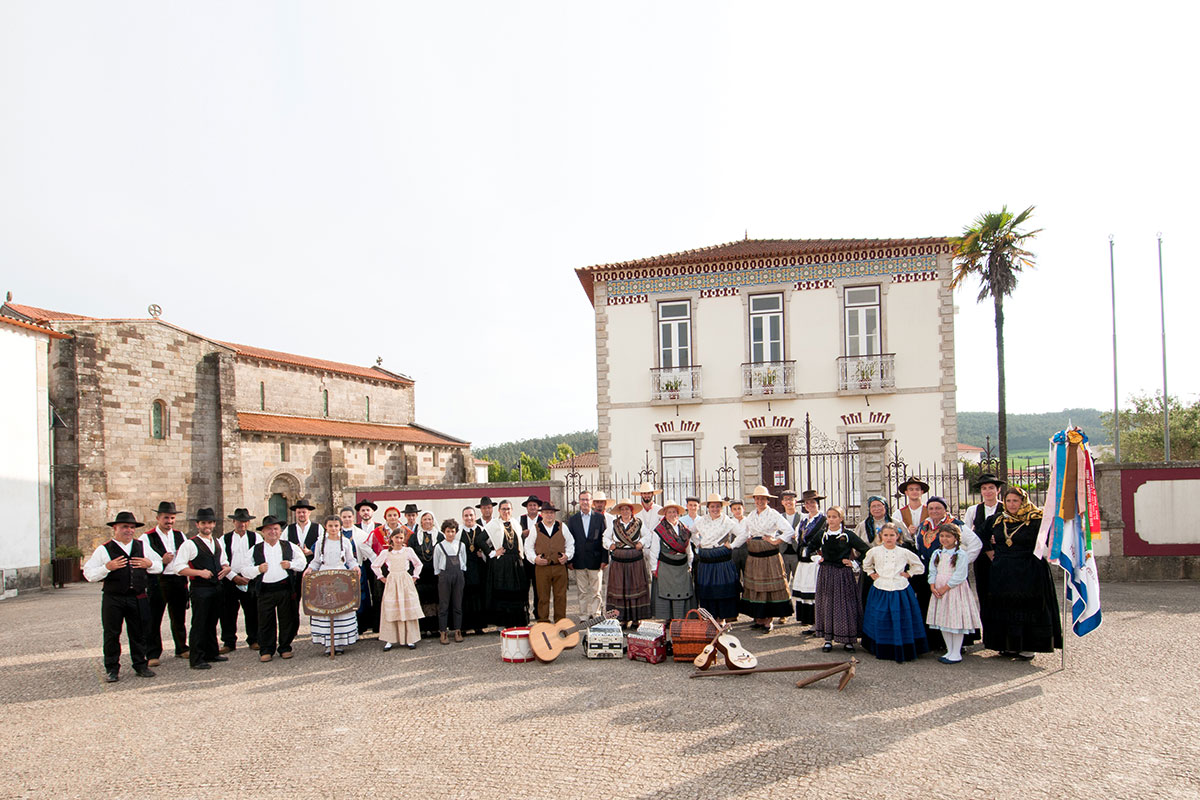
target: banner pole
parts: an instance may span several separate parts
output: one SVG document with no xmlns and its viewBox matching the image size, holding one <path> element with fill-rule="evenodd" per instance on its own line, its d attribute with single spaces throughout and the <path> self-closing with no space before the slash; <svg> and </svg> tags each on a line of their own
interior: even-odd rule
<svg viewBox="0 0 1200 800">
<path fill-rule="evenodd" d="M 1061 668 L 1064 672 L 1066 668 L 1066 643 L 1068 639 L 1067 628 L 1068 588 L 1068 577 L 1065 571 L 1063 571 L 1064 585 L 1064 593 L 1062 617 L 1063 641 L 1061 651 Z"/>
</svg>

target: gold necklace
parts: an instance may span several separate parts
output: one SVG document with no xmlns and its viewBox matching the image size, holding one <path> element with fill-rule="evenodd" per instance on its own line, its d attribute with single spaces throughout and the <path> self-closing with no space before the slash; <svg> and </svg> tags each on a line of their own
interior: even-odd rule
<svg viewBox="0 0 1200 800">
<path fill-rule="evenodd" d="M 1026 523 L 1021 521 L 1010 533 L 1007 521 L 1003 525 L 1004 534 L 1007 548 L 1012 546 L 1013 535 L 1023 527 Z"/>
</svg>

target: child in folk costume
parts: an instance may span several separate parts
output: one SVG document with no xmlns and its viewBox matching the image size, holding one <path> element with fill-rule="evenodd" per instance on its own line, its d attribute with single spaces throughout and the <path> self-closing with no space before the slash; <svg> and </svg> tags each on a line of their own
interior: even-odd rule
<svg viewBox="0 0 1200 800">
<path fill-rule="evenodd" d="M 385 642 L 383 651 L 390 651 L 395 644 L 402 644 L 413 650 L 420 637 L 419 621 L 423 615 L 419 598 L 413 578 L 421 574 L 422 562 L 405 543 L 409 532 L 405 529 L 393 531 L 389 538 L 389 548 L 380 552 L 372 562 L 372 569 L 384 584 L 381 606 L 380 639 Z"/>
<path fill-rule="evenodd" d="M 768 502 L 772 498 L 765 486 L 759 485 L 753 492 L 754 510 L 746 515 L 744 529 L 733 543 L 734 548 L 744 542 L 747 548 L 747 559 L 743 579 L 743 589 L 739 607 L 739 611 L 755 619 L 754 627 L 770 632 L 773 628 L 773 618 L 789 615 L 793 609 L 780 548 L 783 542 L 795 537 L 795 532 L 780 513 L 769 507 Z"/>
<path fill-rule="evenodd" d="M 420 516 L 417 530 L 410 535 L 406 546 L 412 549 L 421 561 L 423 568 L 419 578 L 415 581 L 417 590 L 420 597 L 424 615 L 419 624 L 423 636 L 431 636 L 438 633 L 438 579 L 433 568 L 433 555 L 436 544 L 441 541 L 442 536 L 435 528 L 435 520 L 432 512 L 424 511 Z M 407 516 L 409 507 L 416 511 L 415 506 L 409 504 L 405 510 Z"/>
<path fill-rule="evenodd" d="M 666 503 L 661 510 L 663 517 L 657 524 L 646 548 L 647 558 L 653 578 L 651 592 L 655 617 L 666 620 L 683 618 L 687 611 L 695 608 L 695 592 L 691 572 L 693 552 L 690 542 L 691 532 L 679 522 L 679 516 L 687 510 L 678 503 Z"/>
<path fill-rule="evenodd" d="M 948 522 L 961 526 L 961 521 L 950 517 L 948 513 L 949 505 L 944 498 L 935 495 L 929 497 L 925 506 L 927 514 L 925 521 L 918 526 L 914 545 L 926 568 L 926 575 L 914 579 L 914 586 L 922 611 L 923 618 L 927 615 L 931 597 L 930 582 L 930 565 L 932 553 L 940 547 L 939 529 L 942 524 Z M 982 550 L 982 542 L 973 533 L 962 532 L 962 543 L 967 553 L 968 564 L 972 563 Z M 938 629 L 926 625 L 926 633 L 931 649 L 945 649 L 944 639 Z M 971 632 L 965 639 L 964 645 L 972 644 L 979 638 L 975 632 Z"/>
<path fill-rule="evenodd" d="M 924 573 L 924 566 L 920 558 L 912 551 L 898 545 L 899 533 L 895 523 L 885 522 L 878 532 L 879 544 L 870 548 L 863 561 L 863 571 L 872 581 L 864 613 L 862 642 L 865 649 L 880 659 L 892 659 L 899 663 L 916 659 L 921 653 L 928 652 L 925 628 L 916 596 L 909 582 L 909 576 Z"/>
<path fill-rule="evenodd" d="M 816 585 L 820 561 L 821 540 L 827 525 L 826 516 L 819 510 L 819 501 L 826 499 L 815 490 L 809 489 L 802 493 L 802 503 L 805 514 L 796 530 L 798 559 L 792 583 L 792 596 L 795 603 L 795 613 L 797 621 L 810 626 L 802 632 L 807 636 L 816 635 L 813 626 L 815 621 L 814 608 Z"/>
<path fill-rule="evenodd" d="M 737 571 L 732 560 L 732 550 L 730 546 L 740 530 L 735 521 L 724 513 L 725 503 L 719 494 L 710 493 L 706 502 L 707 514 L 697 518 L 692 543 L 696 550 L 697 597 L 699 606 L 710 612 L 717 620 L 735 621 L 738 614 L 737 606 L 740 587 Z"/>
<path fill-rule="evenodd" d="M 463 596 L 467 566 L 467 549 L 459 535 L 458 523 L 452 519 L 443 520 L 441 528 L 442 539 L 435 547 L 433 559 L 434 572 L 438 577 L 438 595 L 439 599 L 438 618 L 440 642 L 444 645 L 449 643 L 449 631 L 453 630 L 455 642 L 462 642 Z"/>
<path fill-rule="evenodd" d="M 832 651 L 832 642 L 842 643 L 845 650 L 851 652 L 855 650 L 853 642 L 859 635 L 862 613 L 861 595 L 855 578 L 853 556 L 854 551 L 865 553 L 870 549 L 869 545 L 843 527 L 844 513 L 840 507 L 834 506 L 826 510 L 827 528 L 822 537 L 820 560 L 815 596 L 815 633 L 824 638 L 823 652 Z"/>
<path fill-rule="evenodd" d="M 613 510 L 619 515 L 603 532 L 603 545 L 610 553 L 606 601 L 606 610 L 616 610 L 623 627 L 639 625 L 640 621 L 651 617 L 650 588 L 645 565 L 645 542 L 641 520 L 633 515 L 635 501 L 631 498 L 617 503 Z"/>
<path fill-rule="evenodd" d="M 965 635 L 980 629 L 981 621 L 977 598 L 968 581 L 969 560 L 967 550 L 963 547 L 960 529 L 954 523 L 944 523 L 939 526 L 938 533 L 941 547 L 931 555 L 929 580 L 931 596 L 926 622 L 928 626 L 941 631 L 948 651 L 937 660 L 944 665 L 962 662 L 961 650 Z"/>
<path fill-rule="evenodd" d="M 512 518 L 512 503 L 504 499 L 498 506 L 498 517 L 493 519 L 486 528 L 493 550 L 487 574 L 487 593 L 486 606 L 492 623 L 502 628 L 523 627 L 528 625 L 528 581 L 525 569 L 526 561 L 523 553 L 521 532 L 517 523 Z"/>
<path fill-rule="evenodd" d="M 324 535 L 314 542 L 312 556 L 304 574 L 326 570 L 349 570 L 358 573 L 359 567 L 351 540 L 341 535 L 341 521 L 339 516 L 330 516 L 326 519 Z M 352 610 L 333 616 L 332 620 L 326 616 L 310 616 L 310 628 L 313 642 L 328 648 L 332 637 L 335 653 L 343 653 L 345 648 L 358 640 L 358 624 L 356 611 Z"/>
</svg>

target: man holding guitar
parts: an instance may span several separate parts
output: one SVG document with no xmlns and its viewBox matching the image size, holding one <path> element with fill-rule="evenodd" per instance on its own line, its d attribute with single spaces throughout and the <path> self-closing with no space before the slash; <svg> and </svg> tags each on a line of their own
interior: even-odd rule
<svg viewBox="0 0 1200 800">
<path fill-rule="evenodd" d="M 525 543 L 525 552 L 527 560 L 534 565 L 535 593 L 537 598 L 536 619 L 543 622 L 550 620 L 550 603 L 553 596 L 555 622 L 566 618 L 566 606 L 568 577 L 566 563 L 574 557 L 574 538 L 566 535 L 563 525 L 555 519 L 556 508 L 548 503 L 540 507 L 540 519 L 532 523 L 532 529 Z"/>
</svg>

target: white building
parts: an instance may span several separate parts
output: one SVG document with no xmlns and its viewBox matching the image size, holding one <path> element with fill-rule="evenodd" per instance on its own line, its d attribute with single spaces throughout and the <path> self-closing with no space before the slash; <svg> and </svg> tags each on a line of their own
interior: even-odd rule
<svg viewBox="0 0 1200 800">
<path fill-rule="evenodd" d="M 857 503 L 856 438 L 891 439 L 908 465 L 953 464 L 957 458 L 951 254 L 946 238 L 876 240 L 747 240 L 667 255 L 576 270 L 595 309 L 598 385 L 599 470 L 623 485 L 650 471 L 671 496 L 715 490 L 732 465 L 745 480 L 761 480 L 776 494 L 784 488 L 818 488 L 834 502 Z"/>
<path fill-rule="evenodd" d="M 36 325 L 0 316 L 0 368 L 5 376 L 5 390 L 0 395 L 0 451 L 4 455 L 0 474 L 0 508 L 4 509 L 5 520 L 0 532 L 0 573 L 3 579 L 2 597 L 11 597 L 21 590 L 37 588 L 50 581 L 51 505 L 50 476 L 50 407 L 48 389 L 48 356 L 50 339 L 68 337 Z"/>
</svg>

